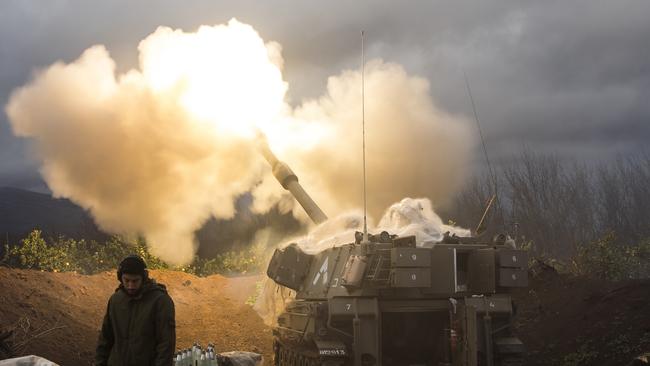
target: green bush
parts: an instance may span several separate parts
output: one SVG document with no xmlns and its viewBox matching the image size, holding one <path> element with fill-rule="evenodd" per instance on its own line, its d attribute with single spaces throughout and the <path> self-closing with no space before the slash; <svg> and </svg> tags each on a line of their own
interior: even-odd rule
<svg viewBox="0 0 650 366">
<path fill-rule="evenodd" d="M 578 274 L 597 277 L 603 279 L 616 281 L 626 279 L 648 277 L 650 274 L 650 240 L 647 239 L 633 246 L 626 246 L 618 242 L 614 232 L 608 232 L 601 238 L 592 242 L 579 246 L 576 257 L 573 262 L 575 269 Z"/>
<path fill-rule="evenodd" d="M 25 239 L 21 240 L 21 245 L 8 249 L 6 259 L 12 264 L 17 265 L 23 268 L 27 268 L 38 269 L 57 272 L 68 269 L 73 270 L 77 270 L 75 264 L 70 265 L 70 257 L 67 252 L 59 250 L 57 248 L 49 246 L 41 236 L 41 232 L 37 230 L 33 230 Z"/>
<path fill-rule="evenodd" d="M 205 276 L 213 274 L 234 274 L 255 273 L 263 270 L 265 248 L 258 246 L 254 246 L 242 251 L 227 252 L 208 259 L 195 257 L 194 262 L 186 266 L 174 267 L 170 266 L 148 251 L 146 241 L 140 237 L 132 242 L 117 236 L 112 237 L 103 244 L 94 241 L 76 240 L 63 237 L 47 240 L 42 237 L 42 231 L 34 230 L 16 246 L 5 245 L 5 255 L 1 263 L 6 266 L 55 272 L 76 272 L 84 274 L 92 274 L 115 269 L 123 258 L 130 254 L 138 254 L 144 259 L 149 269 L 173 269 L 201 276 Z"/>
<path fill-rule="evenodd" d="M 598 357 L 598 353 L 590 342 L 585 343 L 580 345 L 577 351 L 568 354 L 563 357 L 559 363 L 562 366 L 580 366 L 593 365 Z"/>
</svg>

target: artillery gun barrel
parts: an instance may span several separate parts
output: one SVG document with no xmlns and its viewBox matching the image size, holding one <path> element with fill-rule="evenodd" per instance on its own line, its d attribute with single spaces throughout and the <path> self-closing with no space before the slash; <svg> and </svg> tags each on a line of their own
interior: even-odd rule
<svg viewBox="0 0 650 366">
<path fill-rule="evenodd" d="M 289 191 L 300 204 L 314 223 L 319 224 L 329 219 L 320 208 L 307 193 L 300 184 L 298 178 L 285 162 L 280 161 L 270 149 L 267 140 L 260 134 L 259 143 L 259 149 L 261 153 L 270 165 L 274 176 L 285 189 Z"/>
</svg>

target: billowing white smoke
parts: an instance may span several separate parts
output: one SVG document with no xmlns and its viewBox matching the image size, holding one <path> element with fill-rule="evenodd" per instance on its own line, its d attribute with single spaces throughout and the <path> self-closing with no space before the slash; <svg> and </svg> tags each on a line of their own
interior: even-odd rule
<svg viewBox="0 0 650 366">
<path fill-rule="evenodd" d="M 284 102 L 288 84 L 283 80 L 280 44 L 263 41 L 252 27 L 232 19 L 227 25 L 203 26 L 191 33 L 161 27 L 140 43 L 140 68 L 116 76 L 114 63 L 104 46 L 93 46 L 70 64 L 59 62 L 35 74 L 33 81 L 13 93 L 6 109 L 15 134 L 30 139 L 44 179 L 56 196 L 68 198 L 90 211 L 99 225 L 108 232 L 145 235 L 153 253 L 174 265 L 191 262 L 195 249 L 194 233 L 209 217 L 228 218 L 235 214 L 234 199 L 246 192 L 254 192 L 254 209 L 262 212 L 279 203 L 283 210 L 293 209 L 297 217 L 303 215 L 270 174 L 255 147 L 255 131 L 263 131 L 279 158 L 290 163 L 306 188 L 330 216 L 361 206 L 360 72 L 351 70 L 329 79 L 326 95 L 295 108 Z M 460 183 L 471 143 L 463 121 L 443 113 L 432 104 L 426 79 L 409 76 L 401 66 L 376 60 L 367 64 L 366 102 L 369 210 L 377 216 L 384 208 L 406 196 L 428 196 L 438 203 Z"/>
<path fill-rule="evenodd" d="M 376 227 L 369 221 L 369 233 L 378 234 L 383 231 L 402 237 L 415 235 L 418 246 L 431 246 L 442 239 L 445 232 L 462 236 L 470 236 L 469 230 L 452 225 L 444 224 L 442 220 L 434 211 L 430 200 L 425 198 L 405 198 L 399 202 L 392 205 L 387 209 Z M 333 218 L 313 228 L 307 235 L 288 241 L 285 245 L 295 241 L 306 253 L 314 254 L 329 248 L 351 243 L 355 241 L 355 232 L 363 230 L 363 216 L 361 212 L 349 212 Z"/>
<path fill-rule="evenodd" d="M 418 244 L 421 245 L 433 244 L 442 240 L 443 236 L 446 232 L 460 236 L 469 236 L 471 231 L 452 225 L 444 224 L 442 220 L 434 211 L 430 200 L 426 199 L 416 199 L 406 198 L 398 203 L 391 205 L 385 213 L 378 225 L 380 230 L 384 230 L 401 237 L 415 235 Z"/>
<path fill-rule="evenodd" d="M 428 81 L 422 78 L 409 76 L 400 65 L 374 60 L 367 63 L 365 101 L 368 210 L 375 217 L 379 217 L 387 206 L 406 197 L 428 197 L 438 204 L 443 203 L 461 184 L 467 168 L 468 154 L 474 141 L 465 121 L 441 111 L 432 103 Z M 305 143 L 278 145 L 277 155 L 291 166 L 307 189 L 326 213 L 333 215 L 362 207 L 363 188 L 362 181 L 361 75 L 359 71 L 344 71 L 341 75 L 329 78 L 326 95 L 317 100 L 308 101 L 294 111 L 294 116 L 320 135 L 316 141 L 306 139 Z M 257 190 L 277 192 L 277 182 L 269 177 Z M 295 212 L 299 216 L 304 214 L 299 207 Z M 266 210 L 269 206 L 262 206 L 260 211 Z"/>
<path fill-rule="evenodd" d="M 277 68 L 273 65 L 264 45 L 252 28 L 232 21 L 229 26 L 203 27 L 193 35 L 161 28 L 140 43 L 142 71 L 132 70 L 116 78 L 114 63 L 103 46 L 92 46 L 77 60 L 69 64 L 57 63 L 37 74 L 34 81 L 13 94 L 6 109 L 15 133 L 32 139 L 36 154 L 42 163 L 41 173 L 56 196 L 67 197 L 89 210 L 102 228 L 110 232 L 145 235 L 153 253 L 172 263 L 186 263 L 192 261 L 194 250 L 193 233 L 209 216 L 230 217 L 234 214 L 234 198 L 251 189 L 262 176 L 262 164 L 244 131 L 237 130 L 245 121 L 278 112 L 268 105 L 281 104 L 286 87 Z M 202 43 L 223 43 L 223 39 L 242 39 L 241 45 L 226 45 L 219 51 L 203 52 Z M 268 101 L 253 109 L 243 103 L 248 91 L 259 94 L 257 98 Z M 248 59 L 251 64 L 247 71 L 234 66 L 241 59 Z M 215 69 L 203 79 L 197 77 L 201 67 Z M 210 110 L 201 103 L 214 103 L 215 116 L 204 117 Z M 257 78 L 266 79 L 267 88 L 258 88 Z M 206 64 L 193 69 L 195 58 Z M 249 58 L 260 50 L 264 53 Z"/>
</svg>

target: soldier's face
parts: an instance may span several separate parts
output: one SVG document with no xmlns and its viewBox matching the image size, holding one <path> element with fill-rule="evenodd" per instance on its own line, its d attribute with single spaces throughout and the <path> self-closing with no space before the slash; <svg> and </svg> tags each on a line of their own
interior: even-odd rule
<svg viewBox="0 0 650 366">
<path fill-rule="evenodd" d="M 143 277 L 140 275 L 132 274 L 128 274 L 124 273 L 122 276 L 122 282 L 123 286 L 126 290 L 129 295 L 133 295 L 137 294 L 141 287 L 143 282 Z"/>
</svg>

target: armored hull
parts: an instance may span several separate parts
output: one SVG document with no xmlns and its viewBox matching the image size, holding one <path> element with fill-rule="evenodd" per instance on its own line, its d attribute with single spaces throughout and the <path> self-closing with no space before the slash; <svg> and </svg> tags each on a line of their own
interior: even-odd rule
<svg viewBox="0 0 650 366">
<path fill-rule="evenodd" d="M 366 243 L 357 242 L 329 249 L 314 255 L 305 254 L 296 244 L 274 252 L 267 273 L 275 282 L 296 291 L 296 297 L 279 317 L 275 330 L 275 366 L 310 365 L 380 365 L 389 366 L 428 365 L 432 366 L 519 365 L 524 346 L 510 331 L 515 308 L 508 292 L 510 288 L 527 286 L 526 252 L 495 243 L 438 243 L 430 247 L 418 246 L 413 236 L 400 238 L 383 233 Z"/>
</svg>

